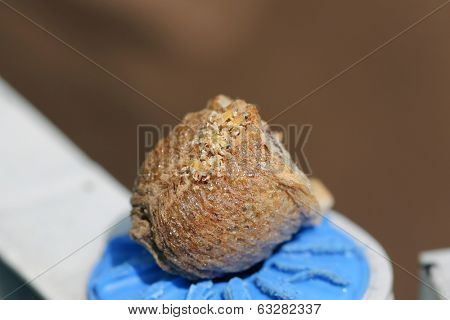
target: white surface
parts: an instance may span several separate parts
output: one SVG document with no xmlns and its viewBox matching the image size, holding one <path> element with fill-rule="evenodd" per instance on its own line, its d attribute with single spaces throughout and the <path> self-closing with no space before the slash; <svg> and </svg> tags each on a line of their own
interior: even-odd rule
<svg viewBox="0 0 450 320">
<path fill-rule="evenodd" d="M 450 298 L 450 248 L 443 249 L 439 249 L 423 252 L 420 254 L 419 258 L 421 266 L 421 275 L 425 282 L 435 290 L 433 290 L 422 284 L 421 291 L 421 299 L 441 299 Z"/>
<path fill-rule="evenodd" d="M 389 300 L 394 298 L 393 289 L 393 272 L 392 265 L 389 260 L 389 257 L 383 248 L 371 235 L 347 218 L 342 215 L 335 212 L 332 212 L 330 216 L 332 222 L 348 235 L 352 237 L 357 245 L 360 246 L 368 258 L 370 270 L 370 275 L 368 287 L 363 299 L 368 300 Z"/>
<path fill-rule="evenodd" d="M 27 280 L 31 280 L 45 270 L 128 215 L 129 211 L 129 192 L 100 167 L 89 159 L 55 127 L 0 79 L 0 256 Z M 86 283 L 92 267 L 101 254 L 107 233 L 86 246 L 75 254 L 35 280 L 32 284 L 45 298 L 56 299 L 84 299 L 86 295 Z"/>
</svg>

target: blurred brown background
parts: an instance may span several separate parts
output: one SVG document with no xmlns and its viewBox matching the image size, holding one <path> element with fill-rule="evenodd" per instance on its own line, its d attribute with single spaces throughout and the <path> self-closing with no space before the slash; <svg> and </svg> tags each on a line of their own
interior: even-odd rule
<svg viewBox="0 0 450 320">
<path fill-rule="evenodd" d="M 237 1 L 95 0 L 23 1 L 8 0 L 10 4 L 178 116 L 202 107 L 208 98 L 218 93 L 244 98 L 259 105 L 264 118 L 268 119 L 441 4 L 444 0 L 354 1 L 291 1 L 259 0 Z M 448 192 L 450 188 L 450 131 L 448 127 L 450 118 L 450 7 L 449 5 L 275 121 L 283 125 L 311 123 L 314 128 L 305 150 L 315 176 L 321 177 L 336 195 L 338 209 L 372 233 L 386 248 L 392 259 L 413 273 L 417 271 L 418 251 L 450 245 L 450 206 Z M 33 103 L 85 151 L 127 186 L 131 187 L 136 171 L 136 125 L 141 123 L 172 124 L 177 121 L 0 3 L 0 74 Z M 417 280 L 395 267 L 395 295 L 402 299 L 417 297 Z"/>
</svg>

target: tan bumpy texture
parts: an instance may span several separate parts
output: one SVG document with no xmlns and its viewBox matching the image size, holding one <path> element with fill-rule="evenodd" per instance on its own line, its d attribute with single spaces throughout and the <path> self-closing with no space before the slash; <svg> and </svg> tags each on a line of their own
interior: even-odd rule
<svg viewBox="0 0 450 320">
<path fill-rule="evenodd" d="M 309 180 L 297 167 L 278 139 L 272 134 L 268 126 L 261 118 L 255 105 L 220 95 L 209 101 L 207 107 L 200 111 L 187 114 L 181 123 L 149 153 L 141 168 L 133 190 L 132 203 L 132 228 L 129 234 L 150 251 L 161 268 L 169 272 L 194 280 L 218 277 L 245 270 L 269 256 L 277 245 L 291 238 L 301 225 L 315 223 L 318 219 L 319 206 L 312 193 Z"/>
</svg>

